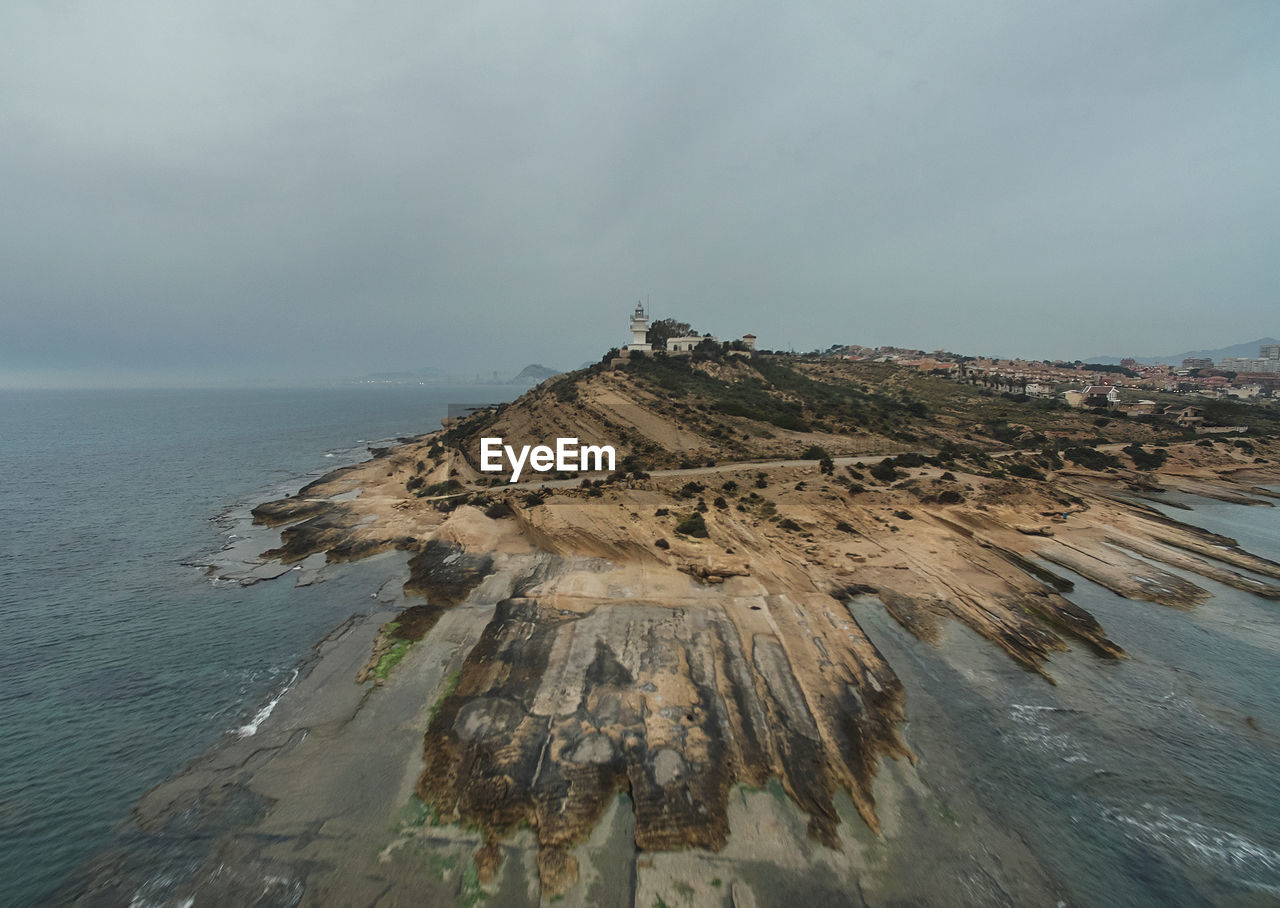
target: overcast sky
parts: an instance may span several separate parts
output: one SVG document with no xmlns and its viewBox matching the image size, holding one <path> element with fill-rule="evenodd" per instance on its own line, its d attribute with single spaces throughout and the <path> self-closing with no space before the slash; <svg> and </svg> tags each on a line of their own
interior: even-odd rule
<svg viewBox="0 0 1280 908">
<path fill-rule="evenodd" d="M 513 372 L 530 361 L 570 369 L 627 340 L 626 317 L 637 299 L 725 338 L 753 331 L 763 346 L 805 349 L 841 342 L 1047 357 L 1173 353 L 1280 333 L 1280 2 L 1161 1 L 1087 2 L 582 3 L 274 2 L 8 2 L 0 13 L 0 385 L 328 379 L 415 367 Z"/>
</svg>

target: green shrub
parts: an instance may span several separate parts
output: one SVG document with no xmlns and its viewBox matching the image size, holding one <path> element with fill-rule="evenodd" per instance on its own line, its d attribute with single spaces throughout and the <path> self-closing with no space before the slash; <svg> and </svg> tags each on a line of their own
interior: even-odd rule
<svg viewBox="0 0 1280 908">
<path fill-rule="evenodd" d="M 687 499 L 703 492 L 705 487 L 699 483 L 691 481 L 687 483 L 676 493 L 678 497 Z"/>
<path fill-rule="evenodd" d="M 1163 449 L 1155 449 L 1148 451 L 1143 448 L 1140 442 L 1135 442 L 1122 449 L 1133 461 L 1136 468 L 1144 471 L 1157 469 L 1163 465 L 1168 458 L 1168 452 Z"/>
<path fill-rule="evenodd" d="M 488 517 L 492 519 L 499 519 L 511 516 L 513 512 L 507 501 L 496 501 L 487 507 L 484 513 Z"/>
<path fill-rule="evenodd" d="M 1088 469 L 1100 471 L 1109 468 L 1118 468 L 1120 464 L 1119 460 L 1112 454 L 1098 451 L 1090 447 L 1080 446 L 1073 446 L 1067 448 L 1063 453 L 1064 458 Z"/>
<path fill-rule="evenodd" d="M 675 529 L 675 532 L 682 535 L 704 538 L 708 538 L 708 531 L 703 517 L 701 513 L 696 512 L 680 520 Z"/>
<path fill-rule="evenodd" d="M 891 482 L 899 478 L 901 475 L 888 460 L 871 466 L 869 472 L 872 477 L 882 482 Z"/>
<path fill-rule="evenodd" d="M 1028 464 L 1015 462 L 1006 464 L 1006 472 L 1010 475 L 1023 478 L 1034 479 L 1040 481 L 1044 481 L 1045 477 L 1041 471 L 1036 469 Z"/>
<path fill-rule="evenodd" d="M 432 497 L 460 492 L 463 488 L 462 484 L 456 479 L 451 479 L 420 488 L 416 494 L 420 497 Z"/>
</svg>

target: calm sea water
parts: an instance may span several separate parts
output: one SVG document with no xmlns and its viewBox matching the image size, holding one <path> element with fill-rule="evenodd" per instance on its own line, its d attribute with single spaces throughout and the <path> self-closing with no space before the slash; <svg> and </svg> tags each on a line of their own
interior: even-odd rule
<svg viewBox="0 0 1280 908">
<path fill-rule="evenodd" d="M 338 389 L 99 392 L 0 392 L 0 794 L 0 905 L 36 904 L 79 861 L 108 842 L 108 834 L 142 793 L 247 719 L 320 637 L 349 615 L 366 611 L 381 578 L 358 568 L 312 588 L 297 588 L 286 578 L 249 587 L 213 583 L 183 563 L 217 550 L 226 540 L 214 518 L 228 509 L 297 489 L 304 475 L 366 458 L 365 443 L 436 429 L 449 404 L 506 400 L 518 393 L 511 386 L 351 387 Z"/>
<path fill-rule="evenodd" d="M 1092 612 L 1131 658 L 1111 663 L 1077 643 L 1047 665 L 1056 687 L 1021 669 L 971 632 L 953 623 L 942 646 L 929 646 L 910 637 L 875 604 L 860 600 L 853 611 L 907 686 L 908 740 L 920 756 L 919 772 L 944 806 L 957 835 L 965 839 L 979 810 L 1024 843 L 1068 905 L 1280 905 L 1280 605 L 1186 573 L 1181 574 L 1215 594 L 1190 613 L 1122 598 L 1078 576 L 1070 599 Z M 1280 552 L 1280 508 L 1246 507 L 1187 497 L 1194 511 L 1166 510 L 1172 517 L 1234 537 L 1249 551 L 1275 559 Z"/>
</svg>

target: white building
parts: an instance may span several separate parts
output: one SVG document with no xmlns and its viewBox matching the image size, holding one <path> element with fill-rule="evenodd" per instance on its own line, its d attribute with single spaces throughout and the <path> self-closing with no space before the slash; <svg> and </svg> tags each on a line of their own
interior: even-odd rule
<svg viewBox="0 0 1280 908">
<path fill-rule="evenodd" d="M 1222 394 L 1241 399 L 1258 398 L 1261 394 L 1264 388 L 1259 384 L 1249 384 L 1236 388 L 1222 388 Z"/>
<path fill-rule="evenodd" d="M 714 343 L 716 339 L 709 335 L 704 336 L 700 335 L 688 335 L 668 339 L 666 348 L 669 353 L 685 353 L 692 352 L 703 340 L 710 340 Z"/>
<path fill-rule="evenodd" d="M 630 320 L 630 328 L 633 340 L 622 348 L 626 351 L 651 352 L 653 347 L 647 342 L 648 316 L 644 309 L 642 304 L 638 302 Z"/>
<path fill-rule="evenodd" d="M 1260 358 L 1223 358 L 1219 364 L 1219 368 L 1226 371 L 1243 372 L 1280 372 L 1280 359 Z"/>
</svg>

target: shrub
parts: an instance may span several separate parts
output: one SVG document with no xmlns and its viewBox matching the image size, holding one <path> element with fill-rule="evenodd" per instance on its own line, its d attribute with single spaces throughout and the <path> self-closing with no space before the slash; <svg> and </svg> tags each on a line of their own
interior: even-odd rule
<svg viewBox="0 0 1280 908">
<path fill-rule="evenodd" d="M 507 501 L 496 501 L 488 506 L 484 512 L 486 517 L 493 519 L 499 519 L 511 516 L 513 512 Z"/>
<path fill-rule="evenodd" d="M 1088 469 L 1100 471 L 1109 468 L 1115 468 L 1120 466 L 1120 462 L 1114 455 L 1096 450 L 1090 447 L 1078 446 L 1067 447 L 1063 454 L 1064 458 Z"/>
<path fill-rule="evenodd" d="M 420 488 L 416 494 L 420 497 L 431 497 L 449 494 L 463 490 L 462 484 L 457 479 L 449 479 L 444 481 Z"/>
<path fill-rule="evenodd" d="M 670 543 L 664 538 L 660 538 L 655 541 L 654 545 L 658 548 L 665 550 L 670 549 Z"/>
<path fill-rule="evenodd" d="M 713 502 L 714 506 L 720 509 L 727 509 L 728 505 L 726 499 L 721 496 L 717 496 Z"/>
<path fill-rule="evenodd" d="M 885 460 L 895 466 L 906 467 L 920 467 L 924 465 L 924 458 L 921 454 L 914 452 L 907 452 Z"/>
<path fill-rule="evenodd" d="M 770 416 L 767 421 L 779 428 L 792 431 L 802 432 L 806 432 L 810 430 L 810 425 L 797 415 L 790 413 L 784 413 Z"/>
<path fill-rule="evenodd" d="M 1006 470 L 1009 475 L 1041 481 L 1044 481 L 1045 477 L 1043 473 L 1028 464 L 1015 462 L 1006 465 Z"/>
<path fill-rule="evenodd" d="M 891 482 L 899 478 L 901 474 L 894 468 L 893 464 L 886 460 L 871 467 L 869 471 L 872 477 L 883 482 Z"/>
<path fill-rule="evenodd" d="M 781 529 L 789 531 L 798 531 L 802 528 L 797 523 L 789 518 L 785 518 L 779 522 L 778 525 Z"/>
<path fill-rule="evenodd" d="M 680 520 L 675 529 L 675 532 L 682 535 L 704 538 L 708 538 L 708 531 L 703 517 L 701 513 L 696 512 Z"/>
<path fill-rule="evenodd" d="M 1140 470 L 1155 470 L 1164 464 L 1168 457 L 1168 452 L 1163 449 L 1156 449 L 1148 451 L 1143 448 L 1140 442 L 1135 442 L 1122 449 L 1133 461 L 1136 468 Z"/>
<path fill-rule="evenodd" d="M 800 459 L 809 460 L 822 460 L 828 458 L 828 453 L 821 446 L 815 445 L 811 445 L 805 452 L 801 454 Z"/>
<path fill-rule="evenodd" d="M 1041 456 L 1050 469 L 1061 469 L 1063 463 L 1061 458 L 1058 454 L 1056 446 L 1052 445 L 1047 445 L 1042 449 Z"/>
</svg>

